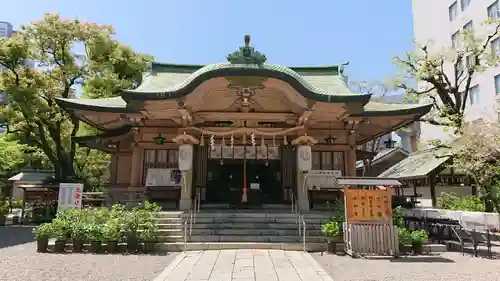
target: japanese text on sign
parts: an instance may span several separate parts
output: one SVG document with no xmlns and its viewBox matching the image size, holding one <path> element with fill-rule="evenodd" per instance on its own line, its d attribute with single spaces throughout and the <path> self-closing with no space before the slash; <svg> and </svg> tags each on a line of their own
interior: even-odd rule
<svg viewBox="0 0 500 281">
<path fill-rule="evenodd" d="M 346 221 L 387 221 L 392 219 L 392 205 L 391 201 L 392 197 L 392 190 L 389 188 L 382 190 L 371 190 L 353 189 L 345 188 L 344 190 L 346 214 Z"/>
</svg>

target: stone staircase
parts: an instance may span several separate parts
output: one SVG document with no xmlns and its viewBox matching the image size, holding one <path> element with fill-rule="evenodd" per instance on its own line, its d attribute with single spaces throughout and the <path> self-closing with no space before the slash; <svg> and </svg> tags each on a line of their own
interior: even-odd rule
<svg viewBox="0 0 500 281">
<path fill-rule="evenodd" d="M 191 235 L 188 234 L 186 246 L 188 250 L 213 249 L 236 249 L 249 248 L 272 249 L 303 250 L 303 237 L 299 236 L 296 216 L 288 209 L 236 210 L 210 210 L 202 209 L 193 220 Z M 158 221 L 160 229 L 160 248 L 167 251 L 184 251 L 184 222 L 190 214 L 177 212 L 161 212 Z M 311 251 L 321 251 L 326 247 L 321 231 L 321 225 L 328 220 L 329 214 L 325 212 L 303 214 L 306 225 L 306 250 Z"/>
</svg>

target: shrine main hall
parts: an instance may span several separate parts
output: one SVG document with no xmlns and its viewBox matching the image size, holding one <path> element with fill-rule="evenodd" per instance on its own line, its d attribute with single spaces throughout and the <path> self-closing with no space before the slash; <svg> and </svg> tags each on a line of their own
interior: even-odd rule
<svg viewBox="0 0 500 281">
<path fill-rule="evenodd" d="M 99 99 L 57 99 L 59 106 L 82 121 L 102 131 L 99 135 L 77 137 L 73 140 L 81 145 L 101 150 L 111 154 L 111 175 L 109 191 L 133 194 L 137 200 L 157 201 L 181 210 L 190 210 L 196 200 L 203 205 L 260 206 L 297 203 L 300 210 L 306 212 L 320 202 L 311 202 L 311 186 L 304 186 L 304 175 L 324 173 L 336 177 L 356 177 L 356 161 L 363 158 L 365 152 L 358 149 L 364 143 L 409 125 L 430 111 L 432 105 L 412 104 L 385 104 L 373 101 L 370 94 L 353 92 L 348 86 L 344 70 L 346 64 L 326 66 L 308 66 L 290 67 L 268 63 L 266 56 L 250 45 L 250 36 L 245 36 L 244 45 L 226 57 L 227 62 L 205 65 L 189 65 L 153 63 L 137 88 L 123 90 L 118 97 Z M 333 191 L 314 197 L 332 201 L 340 195 Z"/>
</svg>

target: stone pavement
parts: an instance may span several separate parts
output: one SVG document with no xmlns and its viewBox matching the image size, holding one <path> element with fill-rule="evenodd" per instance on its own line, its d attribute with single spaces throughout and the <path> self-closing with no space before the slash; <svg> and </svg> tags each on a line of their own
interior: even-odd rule
<svg viewBox="0 0 500 281">
<path fill-rule="evenodd" d="M 154 281 L 306 281 L 334 281 L 309 253 L 305 252 L 276 250 L 245 249 L 243 250 L 222 250 L 192 251 L 180 253 Z"/>
</svg>

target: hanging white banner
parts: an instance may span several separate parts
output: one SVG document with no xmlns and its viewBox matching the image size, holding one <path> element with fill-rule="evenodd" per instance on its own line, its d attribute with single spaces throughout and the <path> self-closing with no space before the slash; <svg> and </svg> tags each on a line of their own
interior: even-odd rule
<svg viewBox="0 0 500 281">
<path fill-rule="evenodd" d="M 193 161 L 193 145 L 191 144 L 183 144 L 179 146 L 178 161 L 179 170 L 184 171 L 188 171 L 192 169 Z"/>
<path fill-rule="evenodd" d="M 301 145 L 297 147 L 297 162 L 299 171 L 307 171 L 311 170 L 312 166 L 312 151 L 311 146 L 305 145 Z"/>
<path fill-rule="evenodd" d="M 83 184 L 77 183 L 60 183 L 58 194 L 58 211 L 65 209 L 82 209 L 82 202 Z"/>
<path fill-rule="evenodd" d="M 162 168 L 148 168 L 147 172 L 145 186 L 181 186 L 181 174 L 180 170 L 176 169 Z"/>
</svg>

